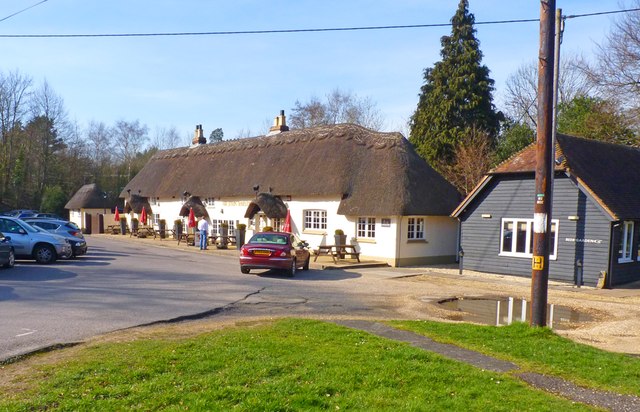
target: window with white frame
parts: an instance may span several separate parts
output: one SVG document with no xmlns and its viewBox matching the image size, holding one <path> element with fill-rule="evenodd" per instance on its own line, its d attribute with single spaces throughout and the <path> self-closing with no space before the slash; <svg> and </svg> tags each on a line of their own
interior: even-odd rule
<svg viewBox="0 0 640 412">
<path fill-rule="evenodd" d="M 409 240 L 425 240 L 425 225 L 424 218 L 416 218 L 410 217 L 408 219 L 407 236 Z"/>
<path fill-rule="evenodd" d="M 631 262 L 632 260 L 634 221 L 624 221 L 621 227 L 621 236 L 619 244 L 618 262 Z"/>
<path fill-rule="evenodd" d="M 271 221 L 271 225 L 274 231 L 281 231 L 284 221 L 284 219 L 280 218 L 272 218 Z"/>
<path fill-rule="evenodd" d="M 212 219 L 211 221 L 210 230 L 212 235 L 217 235 L 220 233 L 219 228 L 219 220 L 215 219 Z"/>
<path fill-rule="evenodd" d="M 375 238 L 375 217 L 359 217 L 357 223 L 357 229 L 356 233 L 358 238 Z"/>
<path fill-rule="evenodd" d="M 308 230 L 327 230 L 327 214 L 326 210 L 310 210 L 304 210 L 304 225 L 303 229 Z"/>
<path fill-rule="evenodd" d="M 213 206 L 214 204 L 214 198 L 212 197 L 207 197 L 204 202 L 205 206 Z"/>
<path fill-rule="evenodd" d="M 158 225 L 159 225 L 160 218 L 160 214 L 153 214 L 153 224 L 157 226 Z"/>
<path fill-rule="evenodd" d="M 235 231 L 236 221 L 232 220 L 231 220 L 226 221 L 226 222 L 228 226 L 228 232 L 229 234 L 233 234 Z"/>
<path fill-rule="evenodd" d="M 151 197 L 150 200 L 150 204 L 153 205 L 159 205 L 159 198 L 157 197 Z"/>
<path fill-rule="evenodd" d="M 501 224 L 501 238 L 499 255 L 504 256 L 508 256 L 530 258 L 533 256 L 533 219 L 503 218 Z M 551 220 L 549 259 L 556 259 L 557 255 L 558 233 L 558 220 Z"/>
</svg>

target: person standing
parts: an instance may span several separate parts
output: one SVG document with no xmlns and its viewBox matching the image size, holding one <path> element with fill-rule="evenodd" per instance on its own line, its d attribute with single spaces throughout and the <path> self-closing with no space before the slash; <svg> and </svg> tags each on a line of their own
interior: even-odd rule
<svg viewBox="0 0 640 412">
<path fill-rule="evenodd" d="M 208 223 L 204 216 L 202 216 L 199 221 L 197 226 L 200 234 L 200 250 L 205 250 L 207 249 L 208 237 Z"/>
</svg>

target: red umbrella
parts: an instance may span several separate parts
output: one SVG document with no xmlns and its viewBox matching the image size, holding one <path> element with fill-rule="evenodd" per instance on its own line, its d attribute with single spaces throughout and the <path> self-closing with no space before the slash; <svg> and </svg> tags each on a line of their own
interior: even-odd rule
<svg viewBox="0 0 640 412">
<path fill-rule="evenodd" d="M 145 206 L 143 206 L 140 217 L 140 219 L 144 226 L 147 222 L 147 216 Z"/>
<path fill-rule="evenodd" d="M 188 226 L 189 228 L 196 227 L 196 221 L 194 212 L 192 208 L 190 208 L 190 210 L 188 220 Z"/>
<path fill-rule="evenodd" d="M 291 221 L 290 212 L 287 208 L 287 213 L 285 221 L 283 226 L 282 229 L 283 232 L 287 232 L 291 233 Z"/>
<path fill-rule="evenodd" d="M 115 213 L 114 220 L 117 222 L 119 222 L 120 218 L 118 207 L 115 208 Z"/>
</svg>

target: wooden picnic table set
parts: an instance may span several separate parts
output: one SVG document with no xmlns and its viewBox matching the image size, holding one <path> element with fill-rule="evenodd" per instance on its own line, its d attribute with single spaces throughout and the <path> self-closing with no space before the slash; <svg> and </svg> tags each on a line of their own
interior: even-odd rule
<svg viewBox="0 0 640 412">
<path fill-rule="evenodd" d="M 360 262 L 359 255 L 360 254 L 356 249 L 356 245 L 320 245 L 314 252 L 314 263 L 318 257 L 324 255 L 332 257 L 334 263 L 337 263 L 337 259 L 344 259 L 348 256 Z"/>
</svg>

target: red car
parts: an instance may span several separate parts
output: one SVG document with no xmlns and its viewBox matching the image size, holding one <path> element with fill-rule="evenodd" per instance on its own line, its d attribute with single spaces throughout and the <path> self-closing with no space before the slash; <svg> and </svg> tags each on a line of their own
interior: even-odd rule
<svg viewBox="0 0 640 412">
<path fill-rule="evenodd" d="M 294 276 L 297 268 L 301 268 L 304 270 L 309 270 L 310 255 L 305 242 L 297 241 L 293 234 L 282 232 L 259 232 L 252 236 L 250 240 L 240 248 L 240 269 L 242 273 L 249 274 L 251 269 L 273 269 L 286 270 L 289 276 Z"/>
</svg>

